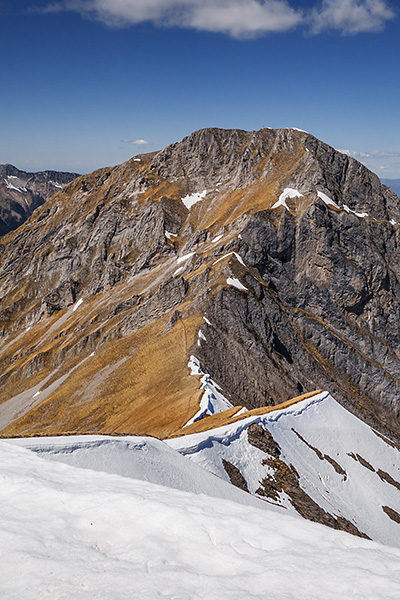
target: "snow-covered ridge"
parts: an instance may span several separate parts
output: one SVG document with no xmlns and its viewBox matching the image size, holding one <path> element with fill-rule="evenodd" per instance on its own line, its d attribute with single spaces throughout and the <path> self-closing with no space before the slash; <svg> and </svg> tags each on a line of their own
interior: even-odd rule
<svg viewBox="0 0 400 600">
<path fill-rule="evenodd" d="M 399 451 L 379 436 L 369 427 L 339 405 L 326 391 L 284 409 L 246 418 L 240 421 L 207 432 L 194 434 L 167 441 L 170 445 L 201 466 L 229 480 L 223 464 L 223 460 L 233 464 L 243 476 L 251 493 L 257 494 L 262 481 L 272 475 L 271 467 L 263 463 L 268 456 L 248 442 L 248 428 L 257 423 L 268 430 L 281 450 L 281 460 L 294 468 L 299 475 L 299 484 L 303 491 L 327 513 L 344 518 L 372 539 L 389 545 L 400 546 L 400 525 L 388 515 L 400 514 L 400 472 Z M 270 500 L 292 512 L 294 508 L 286 493 L 282 492 Z"/>
<path fill-rule="evenodd" d="M 192 355 L 187 366 L 191 369 L 191 375 L 201 375 L 201 387 L 204 391 L 203 395 L 200 401 L 200 407 L 196 414 L 186 423 L 185 427 L 190 425 L 207 415 L 212 415 L 225 410 L 232 408 L 233 405 L 223 396 L 219 390 L 219 386 L 212 380 L 209 374 L 205 374 L 201 369 L 200 362 L 196 357 Z M 199 340 L 205 340 L 205 336 L 200 331 Z"/>
</svg>

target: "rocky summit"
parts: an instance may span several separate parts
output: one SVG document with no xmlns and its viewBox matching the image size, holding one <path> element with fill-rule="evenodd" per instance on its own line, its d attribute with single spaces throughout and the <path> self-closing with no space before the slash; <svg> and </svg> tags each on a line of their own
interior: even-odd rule
<svg viewBox="0 0 400 600">
<path fill-rule="evenodd" d="M 121 165 L 76 178 L 36 210 L 26 222 L 0 239 L 0 382 L 0 428 L 2 437 L 78 433 L 143 434 L 166 438 L 226 424 L 285 402 L 290 404 L 323 389 L 354 414 L 394 441 L 400 438 L 400 260 L 400 199 L 361 163 L 297 129 L 263 129 L 256 132 L 204 128 L 156 153 L 139 155 Z"/>
<path fill-rule="evenodd" d="M 29 173 L 18 169 L 10 164 L 0 165 L 0 236 L 4 235 L 20 226 L 33 212 L 37 207 L 41 205 L 53 195 L 78 176 L 77 174 L 52 171 L 44 171 L 36 173 Z"/>
</svg>

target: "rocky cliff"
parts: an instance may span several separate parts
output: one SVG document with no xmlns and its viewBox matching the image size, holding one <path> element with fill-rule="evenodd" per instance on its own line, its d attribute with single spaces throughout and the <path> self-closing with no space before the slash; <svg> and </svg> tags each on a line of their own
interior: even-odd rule
<svg viewBox="0 0 400 600">
<path fill-rule="evenodd" d="M 38 210 L 22 227 L 1 239 L 0 290 L 1 360 L 0 425 L 3 435 L 70 432 L 145 433 L 164 437 L 181 432 L 185 424 L 202 415 L 233 406 L 251 409 L 275 404 L 322 387 L 349 409 L 394 439 L 400 435 L 399 247 L 400 199 L 359 162 L 337 151 L 307 133 L 292 129 L 256 131 L 205 129 L 157 153 L 138 156 L 120 166 L 77 178 Z"/>
<path fill-rule="evenodd" d="M 22 171 L 11 165 L 7 164 L 5 165 L 0 165 L 0 236 L 4 235 L 20 226 L 33 212 L 37 207 L 41 205 L 49 198 L 58 192 L 68 183 L 78 176 L 77 174 L 52 171 L 46 171 L 35 173 L 29 173 Z"/>
</svg>

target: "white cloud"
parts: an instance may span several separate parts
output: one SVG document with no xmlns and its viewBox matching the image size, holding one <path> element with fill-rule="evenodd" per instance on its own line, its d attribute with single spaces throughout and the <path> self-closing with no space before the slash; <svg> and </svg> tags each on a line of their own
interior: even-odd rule
<svg viewBox="0 0 400 600">
<path fill-rule="evenodd" d="M 269 0 L 262 2 L 254 0 L 234 0 L 229 2 L 223 1 L 216 1 L 209 5 L 198 5 L 191 15 L 192 24 L 196 29 L 227 33 L 234 37 L 251 37 L 272 32 L 286 31 L 298 25 L 303 19 L 302 13 L 292 8 L 285 2 L 274 0 Z"/>
<path fill-rule="evenodd" d="M 291 6 L 295 0 L 61 0 L 48 4 L 39 11 L 47 13 L 66 11 L 74 11 L 85 17 L 100 21 L 112 27 L 125 27 L 144 22 L 150 22 L 157 26 L 170 26 L 224 33 L 236 38 L 255 37 L 269 33 L 287 31 L 300 25 L 310 28 L 312 33 L 320 33 L 327 29 L 335 29 L 347 34 L 381 30 L 387 21 L 395 16 L 385 0 L 322 0 L 322 3 L 306 12 Z"/>
<path fill-rule="evenodd" d="M 303 19 L 302 12 L 291 7 L 286 0 L 63 0 L 59 2 L 49 3 L 42 12 L 52 13 L 67 10 L 77 12 L 83 16 L 104 22 L 108 25 L 120 27 L 132 25 L 147 21 L 159 26 L 172 26 L 197 29 L 203 31 L 209 31 L 225 33 L 235 37 L 253 37 L 267 33 L 289 30 L 299 24 Z"/>
<path fill-rule="evenodd" d="M 152 145 L 152 143 L 146 140 L 142 139 L 130 140 L 125 139 L 120 141 L 123 143 L 134 145 Z"/>
<path fill-rule="evenodd" d="M 335 29 L 340 31 L 345 34 L 356 34 L 362 32 L 369 32 L 382 30 L 386 22 L 395 16 L 394 11 L 390 8 L 385 0 L 323 0 L 320 8 L 316 8 L 311 11 L 311 29 L 313 33 L 319 33 L 324 30 L 329 29 Z"/>
</svg>

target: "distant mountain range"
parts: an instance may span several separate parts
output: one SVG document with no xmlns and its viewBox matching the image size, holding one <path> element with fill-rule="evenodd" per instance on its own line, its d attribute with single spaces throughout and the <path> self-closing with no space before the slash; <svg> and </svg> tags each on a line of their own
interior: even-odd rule
<svg viewBox="0 0 400 600">
<path fill-rule="evenodd" d="M 35 209 L 56 193 L 60 191 L 64 186 L 78 176 L 77 174 L 52 171 L 45 171 L 34 173 L 30 173 L 20 170 L 10 164 L 0 165 L 0 236 L 4 235 L 10 231 L 20 226 L 32 213 Z"/>
</svg>

